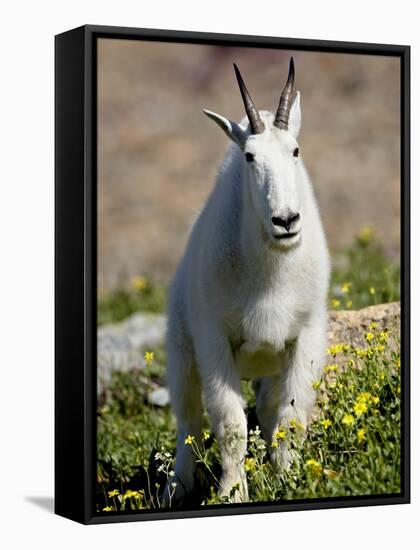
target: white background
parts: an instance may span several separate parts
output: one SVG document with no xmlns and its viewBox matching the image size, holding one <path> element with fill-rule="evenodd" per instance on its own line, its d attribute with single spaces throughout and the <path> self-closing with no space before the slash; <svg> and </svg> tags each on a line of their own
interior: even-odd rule
<svg viewBox="0 0 420 550">
<path fill-rule="evenodd" d="M 418 100 L 420 93 L 418 54 L 420 38 L 414 0 L 382 1 L 262 0 L 251 3 L 223 0 L 130 2 L 125 0 L 59 1 L 20 1 L 3 3 L 0 60 L 0 138 L 1 142 L 0 185 L 0 339 L 1 343 L 0 456 L 0 534 L 2 548 L 113 548 L 120 547 L 179 548 L 260 548 L 267 544 L 292 550 L 301 548 L 350 549 L 418 547 L 419 496 L 419 416 L 417 404 L 419 399 L 418 350 L 412 349 L 412 404 L 413 444 L 412 505 L 170 521 L 84 527 L 52 514 L 53 476 L 53 71 L 54 34 L 86 23 L 339 40 L 412 44 L 412 182 L 412 211 L 419 207 L 419 161 Z M 417 310 L 419 291 L 413 287 L 412 331 L 414 343 L 420 325 Z M 414 244 L 418 233 L 420 216 L 413 216 L 412 231 Z M 413 250 L 413 280 L 419 280 L 419 264 Z"/>
</svg>

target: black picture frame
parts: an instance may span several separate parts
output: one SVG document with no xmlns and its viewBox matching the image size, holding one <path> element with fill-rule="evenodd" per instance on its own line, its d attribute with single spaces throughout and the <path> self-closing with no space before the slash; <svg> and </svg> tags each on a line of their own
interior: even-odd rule
<svg viewBox="0 0 420 550">
<path fill-rule="evenodd" d="M 410 46 L 218 34 L 150 29 L 125 28 L 87 25 L 55 36 L 55 331 L 55 513 L 85 524 L 271 512 L 406 503 L 410 502 Z M 401 494 L 287 501 L 272 503 L 205 506 L 194 509 L 153 510 L 106 514 L 96 513 L 94 504 L 96 469 L 96 323 L 97 292 L 96 273 L 97 268 L 96 155 L 96 81 L 97 67 L 96 48 L 98 38 L 109 38 L 266 48 L 273 48 L 342 53 L 372 54 L 399 57 L 401 66 L 401 266 L 402 270 L 401 285 L 402 407 L 402 457 Z"/>
</svg>

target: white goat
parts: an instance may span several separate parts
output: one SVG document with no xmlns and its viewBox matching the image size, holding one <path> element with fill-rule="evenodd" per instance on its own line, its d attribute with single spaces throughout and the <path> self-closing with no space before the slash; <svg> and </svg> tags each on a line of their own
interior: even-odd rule
<svg viewBox="0 0 420 550">
<path fill-rule="evenodd" d="M 237 124 L 213 112 L 203 111 L 221 127 L 232 141 L 220 169 L 216 185 L 194 225 L 184 256 L 179 265 L 170 293 L 167 343 L 168 353 L 167 376 L 173 410 L 177 418 L 178 432 L 175 470 L 177 483 L 175 499 L 183 499 L 193 488 L 195 461 L 191 446 L 184 443 L 189 434 L 199 443 L 202 429 L 203 397 L 221 450 L 222 470 L 219 495 L 227 495 L 235 485 L 235 501 L 247 501 L 248 494 L 243 462 L 246 452 L 247 426 L 241 393 L 241 378 L 256 379 L 257 415 L 265 438 L 269 445 L 279 425 L 288 426 L 292 418 L 307 426 L 316 397 L 311 384 L 320 377 L 326 345 L 326 299 L 329 277 L 329 260 L 326 242 L 310 180 L 300 158 L 297 140 L 301 117 L 299 91 L 290 107 L 293 92 L 294 64 L 291 58 L 287 83 L 282 93 L 276 116 L 266 110 L 258 113 L 235 64 L 235 69 L 249 124 L 244 120 Z M 271 459 L 279 468 L 287 466 L 293 457 L 286 446 L 271 451 Z"/>
</svg>

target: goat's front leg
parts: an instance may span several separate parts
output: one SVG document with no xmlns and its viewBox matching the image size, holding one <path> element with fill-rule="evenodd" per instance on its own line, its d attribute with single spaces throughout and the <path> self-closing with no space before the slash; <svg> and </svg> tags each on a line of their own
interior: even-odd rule
<svg viewBox="0 0 420 550">
<path fill-rule="evenodd" d="M 236 502 L 243 502 L 248 500 L 248 494 L 244 462 L 247 439 L 247 426 L 241 393 L 240 378 L 235 369 L 231 348 L 227 338 L 222 333 L 215 336 L 214 332 L 209 331 L 205 340 L 197 351 L 198 360 L 204 393 L 204 398 L 218 442 L 221 455 L 222 467 L 222 476 L 220 482 L 219 496 L 229 496 L 235 486 L 234 498 Z"/>
<path fill-rule="evenodd" d="M 303 327 L 296 341 L 288 345 L 286 349 L 284 368 L 281 375 L 280 392 L 280 404 L 278 416 L 278 425 L 288 428 L 295 422 L 302 425 L 305 430 L 311 417 L 316 398 L 316 393 L 313 388 L 313 383 L 320 378 L 325 359 L 326 335 L 325 320 L 321 314 L 317 319 L 313 318 L 312 322 L 307 326 Z M 282 466 L 289 466 L 293 458 L 293 454 L 286 444 L 280 444 L 275 460 Z"/>
</svg>

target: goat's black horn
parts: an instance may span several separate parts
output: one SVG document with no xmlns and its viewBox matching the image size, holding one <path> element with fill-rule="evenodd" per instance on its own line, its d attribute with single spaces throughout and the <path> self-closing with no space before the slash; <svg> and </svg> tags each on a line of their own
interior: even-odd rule
<svg viewBox="0 0 420 550">
<path fill-rule="evenodd" d="M 265 128 L 264 124 L 262 121 L 253 101 L 246 87 L 240 72 L 236 64 L 234 62 L 234 67 L 236 76 L 248 119 L 250 124 L 252 134 L 259 134 L 263 132 Z"/>
<path fill-rule="evenodd" d="M 281 129 L 288 129 L 289 116 L 295 75 L 294 64 L 293 56 L 292 58 L 291 56 L 289 66 L 289 72 L 287 82 L 285 86 L 281 95 L 277 111 L 273 125 Z"/>
</svg>

